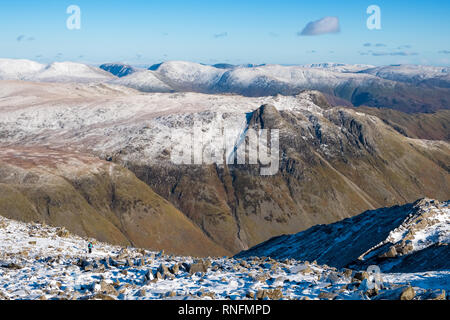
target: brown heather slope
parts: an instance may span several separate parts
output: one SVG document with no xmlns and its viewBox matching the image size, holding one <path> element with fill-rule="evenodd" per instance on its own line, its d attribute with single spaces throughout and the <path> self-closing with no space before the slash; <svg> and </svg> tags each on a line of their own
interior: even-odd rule
<svg viewBox="0 0 450 320">
<path fill-rule="evenodd" d="M 377 116 L 378 117 L 402 134 L 408 137 L 413 138 L 433 140 L 439 140 L 450 141 L 450 110 L 441 110 L 431 113 L 415 113 L 411 114 L 391 109 L 380 108 L 358 107 L 357 111 Z"/>
<path fill-rule="evenodd" d="M 194 224 L 168 202 L 156 194 L 145 184 L 136 178 L 133 173 L 119 166 L 84 155 L 40 148 L 0 148 L 0 215 L 16 220 L 43 222 L 50 225 L 65 227 L 72 232 L 82 236 L 94 237 L 98 240 L 121 245 L 129 245 L 157 250 L 163 249 L 168 253 L 197 256 L 224 255 L 228 252 L 215 244 Z"/>
</svg>

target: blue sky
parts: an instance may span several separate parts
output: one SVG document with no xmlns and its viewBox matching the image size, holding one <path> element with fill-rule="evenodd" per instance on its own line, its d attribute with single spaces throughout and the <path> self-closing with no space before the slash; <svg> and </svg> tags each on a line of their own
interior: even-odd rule
<svg viewBox="0 0 450 320">
<path fill-rule="evenodd" d="M 2 0 L 0 14 L 1 58 L 24 58 L 44 62 L 71 60 L 96 64 L 105 62 L 120 61 L 136 64 L 149 64 L 167 60 L 186 60 L 212 64 L 217 62 L 240 63 L 264 63 L 297 64 L 327 62 L 381 64 L 407 63 L 441 65 L 450 65 L 450 1 L 363 0 L 269 1 L 262 0 L 254 1 L 203 1 L 107 0 Z M 325 17 L 335 17 L 339 18 L 340 32 L 313 36 L 298 36 L 308 23 Z M 81 8 L 81 30 L 70 30 L 66 29 L 67 7 L 73 4 Z M 381 30 L 370 30 L 366 27 L 367 7 L 374 4 L 381 8 Z"/>
</svg>

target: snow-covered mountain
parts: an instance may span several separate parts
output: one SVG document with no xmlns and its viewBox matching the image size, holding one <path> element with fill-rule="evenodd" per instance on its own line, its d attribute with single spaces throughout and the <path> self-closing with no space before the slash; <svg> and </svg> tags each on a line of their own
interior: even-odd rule
<svg viewBox="0 0 450 320">
<path fill-rule="evenodd" d="M 175 90 L 161 80 L 159 78 L 158 74 L 152 71 L 148 70 L 143 70 L 141 71 L 137 71 L 130 75 L 126 76 L 110 81 L 110 83 L 136 89 L 143 92 L 174 92 Z"/>
<path fill-rule="evenodd" d="M 0 80 L 22 80 L 26 79 L 35 74 L 41 71 L 45 68 L 45 65 L 33 61 L 27 60 L 5 59 L 0 59 Z"/>
<path fill-rule="evenodd" d="M 220 80 L 225 71 L 217 68 L 196 63 L 181 61 L 170 61 L 161 64 L 155 72 L 159 77 L 162 80 L 169 86 L 178 91 L 193 91 L 206 93 L 210 93 L 215 84 Z"/>
<path fill-rule="evenodd" d="M 187 256 L 176 256 L 135 248 L 114 246 L 88 238 L 76 236 L 64 229 L 35 223 L 22 223 L 0 217 L 0 300 L 151 300 L 155 299 L 184 300 L 277 300 L 281 299 L 348 300 L 360 300 L 381 299 L 422 300 L 426 299 L 445 300 L 450 289 L 450 271 L 438 271 L 410 274 L 380 274 L 375 290 L 368 287 L 372 279 L 366 272 L 348 269 L 339 269 L 311 262 L 288 259 L 281 261 L 268 258 L 235 259 L 226 257 L 220 258 L 197 259 Z M 93 242 L 93 253 L 87 253 L 87 244 Z"/>
<path fill-rule="evenodd" d="M 56 62 L 46 65 L 27 60 L 0 59 L 0 80 L 20 80 L 42 82 L 105 82 L 113 79 L 115 77 L 108 72 L 107 72 L 99 68 L 79 63 L 69 62 Z"/>
<path fill-rule="evenodd" d="M 383 66 L 370 68 L 360 71 L 362 73 L 371 74 L 384 79 L 415 84 L 428 84 L 426 85 L 448 88 L 450 87 L 450 68 L 448 67 L 420 66 L 422 65 L 392 65 L 388 66 Z"/>
<path fill-rule="evenodd" d="M 244 66 L 222 66 L 218 68 L 190 62 L 174 61 L 168 61 L 157 65 L 149 69 L 155 74 L 147 73 L 148 78 L 153 78 L 154 75 L 176 91 L 190 91 L 206 93 L 233 93 L 248 96 L 264 96 L 280 94 L 287 95 L 295 95 L 306 89 L 317 90 L 348 102 L 356 106 L 365 105 L 376 107 L 384 107 L 397 109 L 408 112 L 429 111 L 450 108 L 450 91 L 443 85 L 433 85 L 431 78 L 426 86 L 417 87 L 414 83 L 407 83 L 393 79 L 385 78 L 364 71 L 373 69 L 373 66 L 363 65 L 348 65 L 331 63 L 299 66 L 263 65 L 250 67 Z M 154 92 L 159 90 L 157 85 L 154 89 L 145 84 L 145 90 Z M 139 81 L 148 82 L 143 75 Z M 138 88 L 137 84 L 133 81 L 133 87 Z"/>
<path fill-rule="evenodd" d="M 408 112 L 428 112 L 450 108 L 449 68 L 443 68 L 420 66 L 400 66 L 376 67 L 365 65 L 350 65 L 334 63 L 313 64 L 300 66 L 262 65 L 247 65 L 235 66 L 220 64 L 215 67 L 192 62 L 178 61 L 169 61 L 155 65 L 144 71 L 122 64 L 105 64 L 100 68 L 71 62 L 55 63 L 45 66 L 30 61 L 2 59 L 0 63 L 0 79 L 57 82 L 111 82 L 148 92 L 196 92 L 212 94 L 217 93 L 232 93 L 247 96 L 295 95 L 305 90 L 318 90 L 329 96 L 329 100 L 332 104 L 391 108 Z"/>
<path fill-rule="evenodd" d="M 211 66 L 221 69 L 227 69 L 244 68 L 251 68 L 265 65 L 263 64 L 258 64 L 260 65 L 254 64 L 245 64 L 235 65 L 227 63 L 218 63 Z"/>
<path fill-rule="evenodd" d="M 84 64 L 69 62 L 56 62 L 47 66 L 42 70 L 35 74 L 30 76 L 28 80 L 34 81 L 57 82 L 102 82 L 107 81 L 113 78 L 111 74 L 99 68 L 90 66 Z"/>
<path fill-rule="evenodd" d="M 366 268 L 370 265 L 378 265 L 383 272 L 420 272 L 440 270 L 450 270 L 450 201 L 442 202 L 429 199 L 423 199 L 411 204 L 368 211 L 352 218 L 348 218 L 330 225 L 319 225 L 297 234 L 280 236 L 267 241 L 237 255 L 237 257 L 265 256 L 279 259 L 292 258 L 302 260 L 316 260 L 320 263 L 338 267 Z"/>
<path fill-rule="evenodd" d="M 372 65 L 358 64 L 348 64 L 336 63 L 328 62 L 327 63 L 323 63 L 307 64 L 302 66 L 308 68 L 313 68 L 324 69 L 336 72 L 344 72 L 353 73 L 358 72 L 372 68 L 376 67 Z"/>
<path fill-rule="evenodd" d="M 170 61 L 151 66 L 147 71 L 123 64 L 104 64 L 99 68 L 82 64 L 69 62 L 55 63 L 45 66 L 31 61 L 3 59 L 0 63 L 0 79 L 54 82 L 70 82 L 111 83 L 129 87 L 146 92 L 196 92 L 212 94 L 217 93 L 231 93 L 255 97 L 277 95 L 295 95 L 305 90 L 318 90 L 327 95 L 329 102 L 335 105 L 347 105 L 389 108 L 407 112 L 428 112 L 450 108 L 449 68 L 444 68 L 421 66 L 399 66 L 377 67 L 366 65 L 352 65 L 333 63 L 312 64 L 300 66 L 262 65 L 245 65 L 235 66 L 223 64 L 213 66 L 183 61 Z"/>
</svg>

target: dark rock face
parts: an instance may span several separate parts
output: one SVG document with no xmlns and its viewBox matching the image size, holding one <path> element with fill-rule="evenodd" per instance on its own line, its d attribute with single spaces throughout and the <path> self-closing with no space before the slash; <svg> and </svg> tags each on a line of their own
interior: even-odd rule
<svg viewBox="0 0 450 320">
<path fill-rule="evenodd" d="M 107 64 L 101 64 L 100 68 L 118 77 L 123 77 L 131 74 L 137 71 L 136 70 L 136 69 L 129 65 L 116 63 L 109 63 Z"/>
<path fill-rule="evenodd" d="M 232 165 L 174 166 L 169 164 L 145 165 L 128 161 L 124 164 L 160 195 L 168 200 L 193 221 L 213 240 L 231 252 L 239 252 L 277 235 L 297 232 L 318 224 L 328 224 L 354 215 L 370 209 L 413 201 L 428 194 L 443 201 L 450 196 L 447 190 L 438 186 L 435 181 L 444 186 L 450 186 L 450 176 L 441 164 L 449 159 L 447 145 L 442 150 L 426 151 L 419 146 L 405 143 L 405 138 L 377 118 L 339 108 L 331 108 L 323 102 L 323 117 L 307 112 L 279 111 L 271 105 L 264 105 L 247 116 L 248 127 L 256 130 L 276 128 L 280 130 L 279 171 L 275 176 L 260 176 L 261 165 Z M 317 93 L 311 93 L 311 100 L 320 101 L 324 97 Z M 425 165 L 429 168 L 426 174 L 422 169 Z"/>
<path fill-rule="evenodd" d="M 188 273 L 192 275 L 192 274 L 199 273 L 204 273 L 208 271 L 208 269 L 211 265 L 212 264 L 208 261 L 199 261 L 189 265 L 188 264 L 186 269 Z"/>
</svg>

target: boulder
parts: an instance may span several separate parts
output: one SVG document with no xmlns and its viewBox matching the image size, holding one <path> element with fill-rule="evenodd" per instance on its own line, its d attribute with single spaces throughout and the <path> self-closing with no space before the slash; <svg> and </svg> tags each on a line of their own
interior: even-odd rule
<svg viewBox="0 0 450 320">
<path fill-rule="evenodd" d="M 189 265 L 187 270 L 190 275 L 197 273 L 206 273 L 211 263 L 209 260 L 201 260 Z"/>
<path fill-rule="evenodd" d="M 360 272 L 356 272 L 352 280 L 353 281 L 363 281 L 365 279 L 369 279 L 369 275 L 366 271 L 362 271 Z"/>
<path fill-rule="evenodd" d="M 67 231 L 64 227 L 62 228 L 58 228 L 57 232 L 56 233 L 57 236 L 61 238 L 67 238 L 69 235 L 69 231 Z"/>
<path fill-rule="evenodd" d="M 180 269 L 179 264 L 175 264 L 170 268 L 170 272 L 173 274 L 177 274 L 178 273 Z"/>
<path fill-rule="evenodd" d="M 98 293 L 94 295 L 88 300 L 117 300 L 117 299 L 109 295 L 102 293 Z"/>
<path fill-rule="evenodd" d="M 113 284 L 108 283 L 105 281 L 101 281 L 100 284 L 100 291 L 105 294 L 109 295 L 118 296 L 118 293 Z"/>
<path fill-rule="evenodd" d="M 438 289 L 436 290 L 432 290 L 428 295 L 426 299 L 429 300 L 446 300 L 446 291 L 442 289 Z"/>
<path fill-rule="evenodd" d="M 337 296 L 337 294 L 335 293 L 322 291 L 322 292 L 319 293 L 318 298 L 321 299 L 328 300 L 332 300 L 336 298 Z"/>
<path fill-rule="evenodd" d="M 343 271 L 344 278 L 345 277 L 351 279 L 351 278 L 353 274 L 353 270 L 349 269 L 346 269 L 346 267 Z"/>
<path fill-rule="evenodd" d="M 158 266 L 157 272 L 159 272 L 160 273 L 162 277 L 169 276 L 171 273 L 168 267 L 163 264 L 160 264 L 159 268 Z"/>
<path fill-rule="evenodd" d="M 283 298 L 283 294 L 281 290 L 281 289 L 268 289 L 264 290 L 258 290 L 256 294 L 256 299 L 261 300 L 269 299 L 272 300 L 279 300 Z"/>
<path fill-rule="evenodd" d="M 395 258 L 397 255 L 397 251 L 395 247 L 396 246 L 391 246 L 388 251 L 380 255 L 379 254 L 379 258 Z"/>
<path fill-rule="evenodd" d="M 327 278 L 327 282 L 329 282 L 333 284 L 339 282 L 341 279 L 338 274 L 338 273 L 333 271 L 329 273 Z"/>
<path fill-rule="evenodd" d="M 108 263 L 110 266 L 117 267 L 119 265 L 118 262 L 117 262 L 111 257 L 108 258 Z"/>
<path fill-rule="evenodd" d="M 415 296 L 415 290 L 410 286 L 406 287 L 408 288 L 403 289 L 400 295 L 400 300 L 412 300 Z"/>
<path fill-rule="evenodd" d="M 410 286 L 402 286 L 397 288 L 388 290 L 384 290 L 380 291 L 378 295 L 373 298 L 375 300 L 412 300 L 415 296 L 415 290 Z"/>
<path fill-rule="evenodd" d="M 17 270 L 24 268 L 20 265 L 14 262 L 0 261 L 0 267 L 8 269 Z"/>
</svg>

